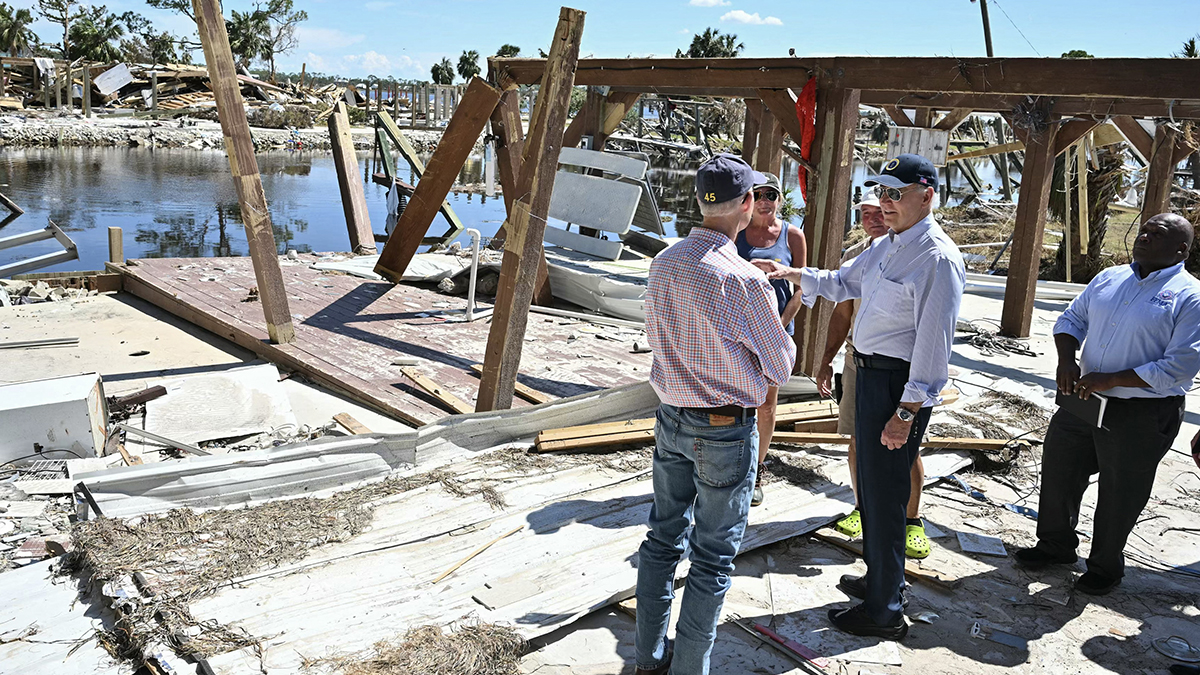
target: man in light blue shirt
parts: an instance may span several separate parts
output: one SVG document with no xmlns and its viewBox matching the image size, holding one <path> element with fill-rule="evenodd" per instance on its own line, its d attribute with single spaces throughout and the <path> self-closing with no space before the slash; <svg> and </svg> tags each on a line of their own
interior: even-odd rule
<svg viewBox="0 0 1200 675">
<path fill-rule="evenodd" d="M 876 239 L 870 248 L 835 271 L 787 268 L 771 261 L 754 261 L 771 278 L 789 278 L 800 287 L 804 304 L 811 306 L 819 295 L 835 302 L 863 298 L 853 328 L 857 372 L 855 429 L 857 493 L 861 508 L 867 575 L 841 578 L 842 590 L 865 601 L 849 610 L 830 610 L 830 619 L 837 628 L 853 634 L 900 640 L 908 633 L 902 610 L 903 599 L 906 514 L 910 493 L 910 474 L 933 406 L 941 402 L 940 393 L 948 379 L 948 364 L 965 278 L 963 260 L 954 242 L 936 224 L 931 214 L 938 183 L 938 172 L 929 159 L 906 153 L 888 162 L 881 173 L 865 182 L 875 188 L 889 233 Z"/>
<path fill-rule="evenodd" d="M 1132 265 L 1108 268 L 1095 277 L 1055 323 L 1054 335 L 1058 356 L 1057 384 L 1061 393 L 1086 399 L 1098 391 L 1108 398 L 1101 429 L 1060 408 L 1052 419 L 1045 439 L 1036 546 L 1016 552 L 1017 563 L 1034 569 L 1053 564 L 1075 564 L 1079 539 L 1075 533 L 1082 497 L 1092 474 L 1099 473 L 1099 490 L 1086 573 L 1076 580 L 1075 590 L 1096 595 L 1107 593 L 1120 583 L 1124 570 L 1123 547 L 1151 493 L 1157 465 L 1169 450 L 1182 424 L 1185 394 L 1200 369 L 1200 282 L 1183 268 L 1194 237 L 1192 225 L 1179 215 L 1159 214 L 1143 223 L 1135 240 Z M 1079 364 L 1074 355 L 1083 343 Z"/>
</svg>

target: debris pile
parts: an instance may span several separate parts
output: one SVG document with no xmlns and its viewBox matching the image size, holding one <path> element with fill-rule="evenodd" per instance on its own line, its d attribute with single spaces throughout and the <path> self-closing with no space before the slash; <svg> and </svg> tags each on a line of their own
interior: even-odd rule
<svg viewBox="0 0 1200 675">
<path fill-rule="evenodd" d="M 0 306 L 31 304 L 76 299 L 98 294 L 96 290 L 89 290 L 78 288 L 67 288 L 59 286 L 52 287 L 43 281 L 32 282 L 20 280 L 0 279 Z"/>
<path fill-rule="evenodd" d="M 520 672 L 520 659 L 526 648 L 525 640 L 511 627 L 486 623 L 476 623 L 450 627 L 449 634 L 439 626 L 426 625 L 411 629 L 401 639 L 378 642 L 367 654 L 332 657 L 308 662 L 305 667 L 315 666 L 349 675 L 385 675 L 415 673 L 434 675 L 515 675 Z"/>
</svg>

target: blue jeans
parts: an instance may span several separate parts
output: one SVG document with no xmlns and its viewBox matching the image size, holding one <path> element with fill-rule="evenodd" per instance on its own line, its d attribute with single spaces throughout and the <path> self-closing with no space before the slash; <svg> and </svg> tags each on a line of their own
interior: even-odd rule
<svg viewBox="0 0 1200 675">
<path fill-rule="evenodd" d="M 745 530 L 757 467 L 758 432 L 755 417 L 736 418 L 730 425 L 711 426 L 709 416 L 666 404 L 658 407 L 653 472 L 654 501 L 649 518 L 649 532 L 638 554 L 636 659 L 638 667 L 650 669 L 660 666 L 667 659 L 667 631 L 674 592 L 674 577 L 677 564 L 690 547 L 691 562 L 674 643 L 674 654 L 670 672 L 674 675 L 707 675 L 710 655 L 725 593 L 731 585 L 730 574 Z"/>
</svg>

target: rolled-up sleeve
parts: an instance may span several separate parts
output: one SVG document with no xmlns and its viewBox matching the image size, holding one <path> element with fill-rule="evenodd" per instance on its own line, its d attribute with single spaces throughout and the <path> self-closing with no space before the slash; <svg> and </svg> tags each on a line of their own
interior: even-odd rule
<svg viewBox="0 0 1200 675">
<path fill-rule="evenodd" d="M 1187 387 L 1200 371 L 1200 299 L 1195 295 L 1188 295 L 1180 300 L 1186 299 L 1186 303 L 1176 318 L 1171 338 L 1161 359 L 1133 368 L 1134 372 L 1154 390 L 1164 391 L 1179 387 Z"/>
<path fill-rule="evenodd" d="M 838 270 L 824 270 L 808 267 L 802 269 L 800 285 L 802 303 L 809 307 L 813 306 L 817 297 L 823 297 L 835 302 L 862 297 L 862 284 L 863 272 L 869 263 L 865 260 L 868 256 L 865 252 L 843 264 Z"/>
<path fill-rule="evenodd" d="M 1097 281 L 1093 281 L 1074 299 L 1060 317 L 1056 320 L 1053 331 L 1054 334 L 1065 334 L 1074 336 L 1081 344 L 1086 336 L 1088 327 L 1088 311 L 1092 289 Z"/>
<path fill-rule="evenodd" d="M 764 277 L 754 282 L 749 282 L 746 287 L 746 310 L 743 314 L 743 344 L 758 357 L 764 377 L 771 386 L 778 387 L 788 381 L 794 368 L 796 356 L 796 346 L 781 322 L 773 289 Z"/>
<path fill-rule="evenodd" d="M 917 328 L 909 378 L 901 398 L 901 402 L 919 402 L 924 407 L 931 407 L 941 402 L 940 392 L 948 381 L 948 367 L 956 324 L 965 282 L 965 270 L 950 259 L 942 257 L 937 260 L 924 288 L 916 290 L 923 292 L 916 300 L 914 310 L 916 314 Z"/>
</svg>

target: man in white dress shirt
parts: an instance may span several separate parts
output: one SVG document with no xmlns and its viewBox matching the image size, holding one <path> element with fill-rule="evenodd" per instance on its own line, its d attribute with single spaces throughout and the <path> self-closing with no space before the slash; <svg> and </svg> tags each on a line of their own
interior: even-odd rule
<svg viewBox="0 0 1200 675">
<path fill-rule="evenodd" d="M 777 264 L 755 263 L 772 278 L 789 278 L 801 288 L 803 302 L 810 307 L 818 295 L 835 302 L 863 298 L 853 328 L 857 374 L 856 400 L 857 484 L 863 524 L 866 577 L 843 580 L 842 588 L 865 601 L 847 610 L 830 610 L 830 619 L 837 628 L 853 634 L 899 640 L 908 633 L 902 610 L 904 575 L 906 508 L 910 495 L 910 473 L 933 406 L 940 402 L 940 392 L 948 380 L 948 364 L 965 278 L 964 262 L 955 244 L 935 222 L 931 214 L 938 185 L 937 170 L 927 158 L 906 153 L 888 162 L 881 174 L 865 182 L 875 186 L 889 231 L 865 252 L 833 271 L 785 268 Z"/>
</svg>

